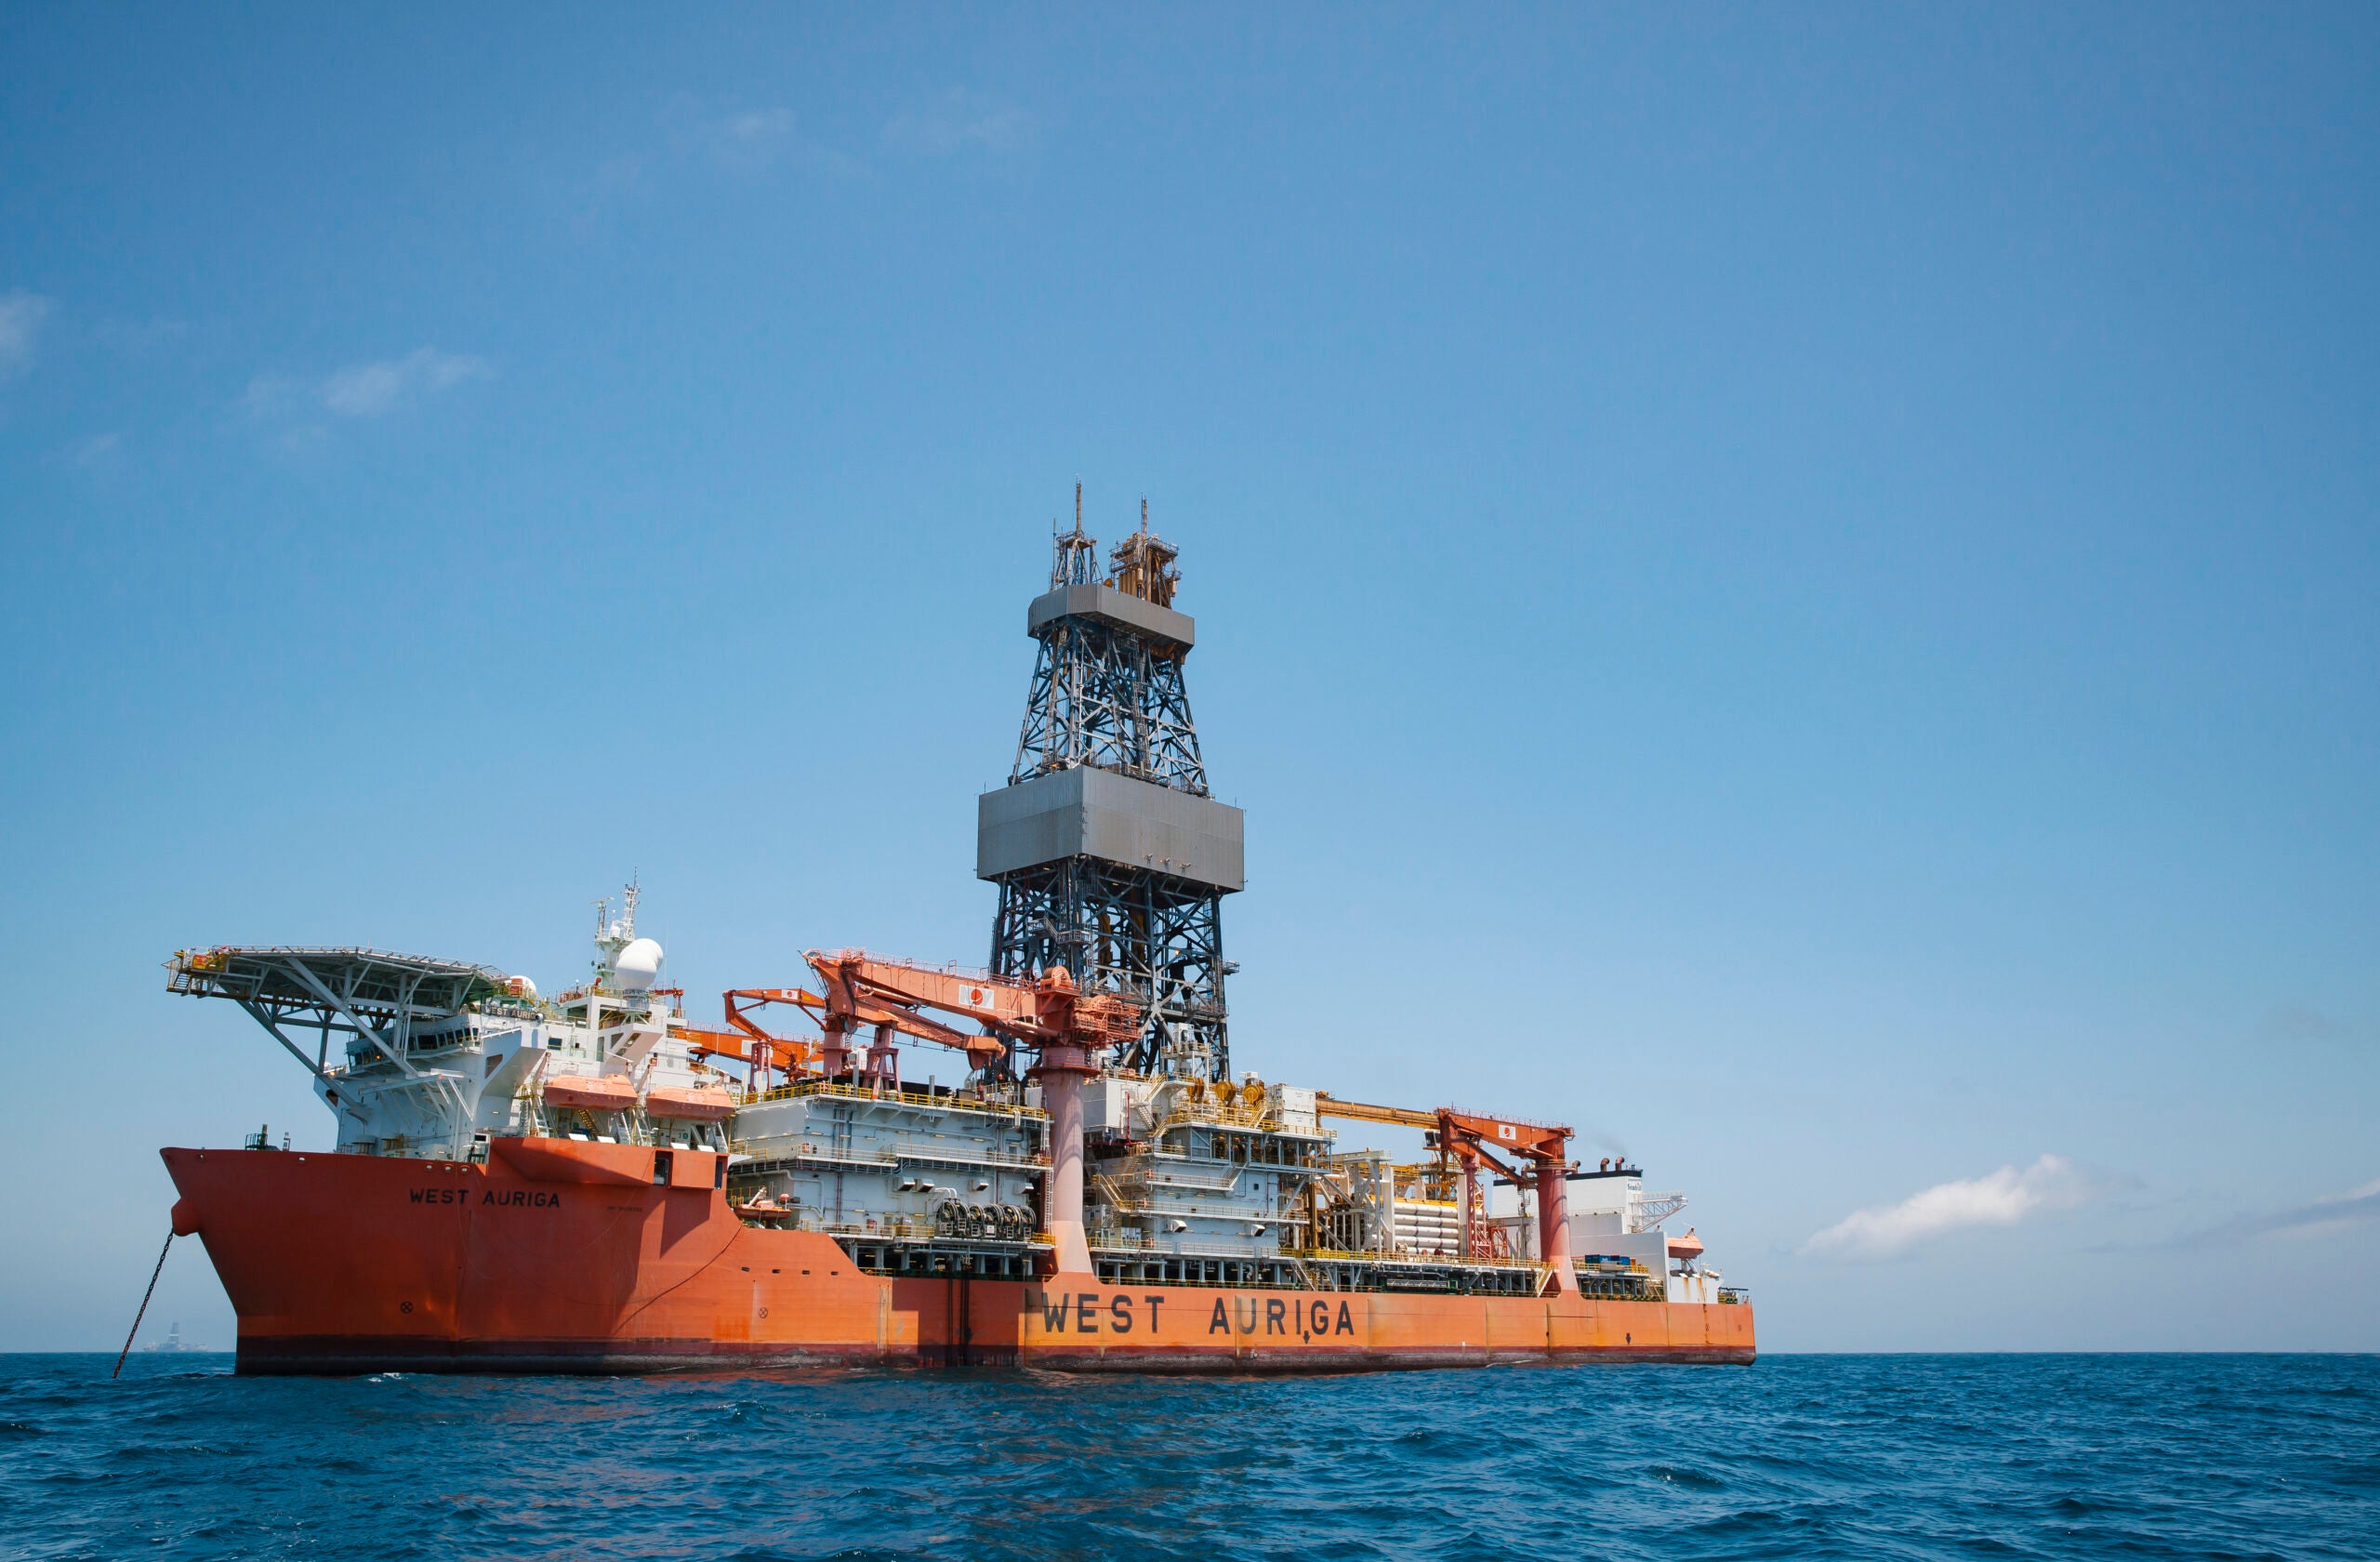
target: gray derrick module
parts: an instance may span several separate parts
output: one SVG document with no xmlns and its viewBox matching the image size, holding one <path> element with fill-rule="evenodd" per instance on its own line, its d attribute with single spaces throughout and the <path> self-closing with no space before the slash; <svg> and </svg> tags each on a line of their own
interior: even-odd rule
<svg viewBox="0 0 2380 1562">
<path fill-rule="evenodd" d="M 1028 606 L 1026 629 L 1039 648 L 1009 784 L 979 798 L 977 874 L 1000 887 L 989 966 L 996 976 L 1023 977 L 1064 966 L 1086 992 L 1127 997 L 1144 1010 L 1144 1034 L 1118 1062 L 1135 1074 L 1226 1081 L 1230 1077 L 1221 928 L 1221 898 L 1243 887 L 1243 813 L 1210 797 L 1183 674 L 1196 637 L 1192 618 L 1173 608 L 1176 550 L 1143 526 L 1112 551 L 1107 577 L 1098 578 L 1095 541 L 1082 532 L 1079 487 L 1075 529 L 1056 538 L 1049 589 Z"/>
</svg>

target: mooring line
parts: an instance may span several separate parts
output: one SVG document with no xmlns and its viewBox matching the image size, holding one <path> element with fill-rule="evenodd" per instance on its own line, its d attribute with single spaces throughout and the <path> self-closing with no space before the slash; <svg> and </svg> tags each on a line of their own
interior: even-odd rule
<svg viewBox="0 0 2380 1562">
<path fill-rule="evenodd" d="M 175 1234 L 170 1231 L 160 1255 L 126 1340 L 111 1376 L 112 1380 L 119 1376 L 125 1360 L 128 1354 L 153 1291 Z"/>
</svg>

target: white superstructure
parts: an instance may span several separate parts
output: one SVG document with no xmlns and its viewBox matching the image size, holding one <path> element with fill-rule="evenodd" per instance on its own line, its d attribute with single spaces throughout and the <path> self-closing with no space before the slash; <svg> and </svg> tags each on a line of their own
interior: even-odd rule
<svg viewBox="0 0 2380 1562">
<path fill-rule="evenodd" d="M 453 1159 L 479 1158 L 493 1136 L 535 1133 L 611 1142 L 669 1143 L 721 1148 L 732 1079 L 685 1034 L 679 993 L 655 986 L 664 956 L 660 945 L 634 931 L 639 888 L 629 885 L 615 918 L 608 901 L 598 903 L 597 956 L 587 982 L 546 999 L 531 980 L 481 966 L 362 948 L 228 947 L 178 953 L 170 965 L 174 991 L 234 999 L 304 1065 L 337 1122 L 337 1146 L 341 1152 Z"/>
<path fill-rule="evenodd" d="M 1665 1277 L 1668 1300 L 1678 1302 L 1715 1302 L 1723 1277 L 1719 1270 L 1700 1264 L 1700 1241 L 1691 1230 L 1677 1238 L 1665 1231 L 1664 1224 L 1689 1202 L 1684 1193 L 1646 1190 L 1641 1169 L 1607 1157 L 1596 1170 L 1569 1173 L 1567 1192 L 1570 1251 L 1580 1262 L 1603 1261 L 1605 1267 L 1631 1266 L 1647 1274 Z M 1490 1222 L 1516 1256 L 1537 1258 L 1537 1230 L 1532 1194 L 1499 1182 L 1488 1194 Z"/>
</svg>

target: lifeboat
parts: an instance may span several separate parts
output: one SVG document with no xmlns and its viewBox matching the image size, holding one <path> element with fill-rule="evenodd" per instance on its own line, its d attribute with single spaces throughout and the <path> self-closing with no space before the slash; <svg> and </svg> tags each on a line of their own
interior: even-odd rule
<svg viewBox="0 0 2380 1562">
<path fill-rule="evenodd" d="M 544 1085 L 544 1100 L 549 1107 L 593 1111 L 633 1111 L 638 1105 L 635 1088 L 625 1077 L 562 1076 L 549 1079 Z"/>
<path fill-rule="evenodd" d="M 1699 1257 L 1705 1250 L 1691 1227 L 1683 1237 L 1672 1237 L 1668 1238 L 1667 1247 L 1668 1255 L 1672 1260 L 1691 1261 Z"/>
<path fill-rule="evenodd" d="M 735 1108 L 734 1097 L 723 1088 L 707 1086 L 691 1088 L 656 1087 L 649 1092 L 645 1099 L 645 1110 L 652 1118 L 712 1122 L 722 1121 L 732 1116 Z"/>
</svg>

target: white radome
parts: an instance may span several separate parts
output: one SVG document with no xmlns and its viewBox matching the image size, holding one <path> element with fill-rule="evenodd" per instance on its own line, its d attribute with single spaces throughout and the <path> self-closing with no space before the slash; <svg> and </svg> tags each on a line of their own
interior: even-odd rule
<svg viewBox="0 0 2380 1562">
<path fill-rule="evenodd" d="M 647 937 L 637 937 L 623 947 L 614 960 L 613 971 L 617 987 L 626 992 L 640 992 L 649 989 L 656 979 L 664 959 L 664 952 L 658 942 Z"/>
</svg>

